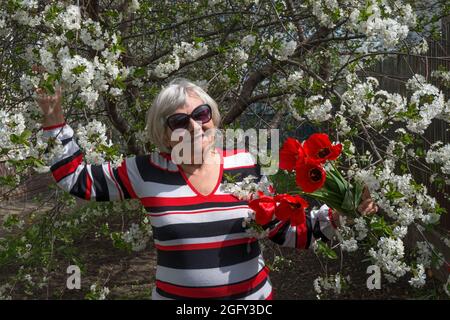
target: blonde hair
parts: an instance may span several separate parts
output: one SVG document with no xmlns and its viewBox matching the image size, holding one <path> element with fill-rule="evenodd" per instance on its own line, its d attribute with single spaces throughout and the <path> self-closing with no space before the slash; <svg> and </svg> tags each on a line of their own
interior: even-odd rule
<svg viewBox="0 0 450 320">
<path fill-rule="evenodd" d="M 170 152 L 168 145 L 169 140 L 166 122 L 167 117 L 174 113 L 177 109 L 185 104 L 187 96 L 192 96 L 193 94 L 199 97 L 202 101 L 210 106 L 212 110 L 212 119 L 215 127 L 218 127 L 220 122 L 220 115 L 217 103 L 199 86 L 183 78 L 176 78 L 169 83 L 156 97 L 147 113 L 146 129 L 150 142 L 156 145 L 159 150 L 163 152 Z"/>
</svg>

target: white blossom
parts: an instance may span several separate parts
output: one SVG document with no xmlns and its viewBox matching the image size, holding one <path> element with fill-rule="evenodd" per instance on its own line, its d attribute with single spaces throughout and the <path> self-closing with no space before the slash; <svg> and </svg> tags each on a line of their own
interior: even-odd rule
<svg viewBox="0 0 450 320">
<path fill-rule="evenodd" d="M 363 217 L 359 217 L 354 219 L 355 225 L 354 227 L 358 234 L 356 238 L 358 240 L 362 240 L 366 238 L 367 237 L 368 229 L 365 221 Z"/>
<path fill-rule="evenodd" d="M 427 152 L 425 159 L 427 163 L 433 163 L 441 165 L 440 169 L 443 174 L 450 175 L 450 144 L 448 144 L 441 146 L 443 144 L 441 143 L 432 146 Z"/>
<path fill-rule="evenodd" d="M 81 16 L 80 9 L 78 6 L 74 5 L 69 5 L 64 13 L 60 15 L 60 19 L 62 24 L 66 29 L 71 30 L 77 30 L 81 28 Z"/>
<path fill-rule="evenodd" d="M 348 252 L 353 252 L 357 250 L 358 248 L 357 240 L 353 238 L 350 239 L 342 241 L 340 245 L 342 250 Z"/>
<path fill-rule="evenodd" d="M 144 250 L 150 240 L 150 236 L 152 235 L 151 225 L 145 224 L 141 226 L 135 223 L 132 223 L 130 228 L 126 232 L 122 234 L 122 239 L 127 243 L 131 244 L 132 250 L 136 252 Z"/>
<path fill-rule="evenodd" d="M 305 102 L 308 107 L 307 111 L 305 113 L 309 120 L 314 121 L 322 122 L 327 120 L 331 118 L 331 114 L 330 112 L 332 109 L 332 105 L 329 99 L 325 99 L 325 98 L 319 95 L 308 97 Z"/>
<path fill-rule="evenodd" d="M 414 271 L 413 269 L 414 275 L 414 277 L 413 277 L 408 281 L 410 285 L 416 288 L 420 288 L 424 286 L 426 281 L 426 276 L 424 266 L 421 264 L 420 263 Z"/>
<path fill-rule="evenodd" d="M 403 260 L 404 256 L 404 245 L 402 239 L 396 239 L 381 237 L 377 244 L 377 249 L 371 248 L 370 247 L 369 254 L 374 260 L 377 265 L 393 277 L 397 278 L 401 277 L 407 273 L 410 269 Z"/>
</svg>

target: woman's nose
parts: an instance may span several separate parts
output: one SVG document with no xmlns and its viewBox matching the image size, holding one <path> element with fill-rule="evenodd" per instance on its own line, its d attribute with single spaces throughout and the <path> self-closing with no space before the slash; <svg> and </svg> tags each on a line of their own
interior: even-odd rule
<svg viewBox="0 0 450 320">
<path fill-rule="evenodd" d="M 198 122 L 191 118 L 190 119 L 189 128 L 188 128 L 191 133 L 195 131 L 195 130 L 199 130 L 202 129 L 202 125 L 201 121 L 198 121 Z"/>
</svg>

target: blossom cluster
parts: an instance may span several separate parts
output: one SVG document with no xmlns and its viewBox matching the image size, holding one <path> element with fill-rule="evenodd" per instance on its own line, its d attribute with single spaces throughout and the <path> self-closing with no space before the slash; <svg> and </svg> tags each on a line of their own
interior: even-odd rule
<svg viewBox="0 0 450 320">
<path fill-rule="evenodd" d="M 66 6 L 56 3 L 49 4 L 41 11 L 36 10 L 28 12 L 29 6 L 23 3 L 24 8 L 18 10 L 11 18 L 20 24 L 30 27 L 36 27 L 40 25 L 53 32 L 42 34 L 42 40 L 37 43 L 27 47 L 24 57 L 31 63 L 41 65 L 45 70 L 43 74 L 36 75 L 24 73 L 21 80 L 22 88 L 25 94 L 33 94 L 33 90 L 39 85 L 45 87 L 46 82 L 50 86 L 57 86 L 56 79 L 73 94 L 78 93 L 81 100 L 90 108 L 94 108 L 101 93 L 109 93 L 114 96 L 122 94 L 122 89 L 115 84 L 121 79 L 126 78 L 128 74 L 127 68 L 122 66 L 119 60 L 121 52 L 119 40 L 116 34 L 104 30 L 97 21 L 90 19 L 82 19 L 79 6 L 73 5 Z M 72 48 L 74 40 L 80 45 L 84 45 L 86 50 L 91 50 L 95 53 L 92 58 L 88 58 Z M 34 10 L 38 7 L 31 6 Z"/>
<path fill-rule="evenodd" d="M 431 147 L 427 152 L 425 159 L 427 163 L 432 163 L 439 164 L 442 173 L 446 175 L 450 175 L 450 144 L 444 144 L 440 141 L 431 146 Z"/>
<path fill-rule="evenodd" d="M 19 137 L 23 135 L 26 129 L 25 119 L 23 115 L 19 113 L 17 114 L 12 114 L 3 110 L 0 110 L 0 144 L 3 156 L 4 157 L 20 160 L 26 158 L 29 154 L 29 149 L 27 145 L 18 143 L 13 139 L 11 139 L 12 136 Z"/>
<path fill-rule="evenodd" d="M 175 44 L 173 47 L 173 52 L 167 57 L 157 64 L 154 68 L 150 73 L 150 75 L 154 75 L 159 78 L 164 78 L 168 76 L 179 69 L 182 63 L 194 61 L 204 55 L 208 52 L 208 46 L 204 43 L 201 42 L 197 43 L 193 42 L 193 43 L 182 42 L 179 44 Z"/>
<path fill-rule="evenodd" d="M 331 118 L 331 111 L 333 107 L 329 99 L 325 99 L 324 97 L 319 95 L 315 95 L 310 97 L 306 99 L 306 104 L 308 108 L 305 114 L 308 118 L 308 119 L 312 121 L 323 122 Z"/>
<path fill-rule="evenodd" d="M 342 95 L 344 102 L 341 106 L 340 114 L 351 116 L 364 116 L 369 125 L 379 128 L 381 128 L 392 121 L 402 122 L 406 123 L 406 127 L 410 132 L 421 134 L 427 129 L 435 118 L 449 122 L 449 104 L 445 102 L 443 93 L 436 87 L 426 82 L 423 76 L 415 74 L 405 85 L 412 93 L 409 100 L 397 93 L 390 93 L 384 90 L 377 90 L 379 84 L 377 78 L 367 77 L 366 82 L 362 82 L 350 74 L 347 78 L 348 88 Z"/>
<path fill-rule="evenodd" d="M 367 37 L 365 40 L 366 44 L 360 48 L 366 50 L 382 49 L 384 50 L 394 48 L 403 40 L 407 38 L 410 29 L 416 25 L 416 15 L 409 4 L 396 3 L 392 6 L 386 1 L 369 1 L 361 7 L 351 9 L 349 16 L 351 23 L 351 27 L 355 30 L 362 33 Z"/>
<path fill-rule="evenodd" d="M 109 294 L 110 293 L 110 289 L 107 287 L 99 287 L 97 283 L 95 283 L 90 286 L 90 291 L 87 296 L 89 298 L 87 299 L 98 300 L 105 300 Z"/>
<path fill-rule="evenodd" d="M 84 158 L 87 163 L 92 164 L 101 164 L 110 160 L 111 166 L 116 167 L 120 165 L 123 160 L 123 156 L 117 152 L 111 140 L 106 136 L 106 125 L 97 120 L 93 120 L 85 125 L 80 125 L 77 130 L 78 144 L 84 151 Z"/>
<path fill-rule="evenodd" d="M 349 276 L 345 277 L 338 273 L 334 275 L 322 276 L 317 277 L 313 282 L 314 289 L 316 293 L 316 297 L 319 299 L 326 294 L 340 294 L 344 286 L 350 282 Z"/>
<path fill-rule="evenodd" d="M 140 225 L 135 223 L 132 223 L 130 228 L 122 234 L 122 239 L 127 243 L 131 245 L 131 249 L 136 252 L 144 250 L 150 240 L 152 233 L 151 225 L 145 219 L 144 224 Z"/>
<path fill-rule="evenodd" d="M 267 38 L 262 40 L 262 47 L 266 49 L 269 55 L 273 55 L 275 59 L 282 61 L 286 60 L 293 55 L 297 47 L 297 40 L 289 38 L 289 34 L 285 34 L 280 32 L 278 32 L 272 35 Z"/>
</svg>

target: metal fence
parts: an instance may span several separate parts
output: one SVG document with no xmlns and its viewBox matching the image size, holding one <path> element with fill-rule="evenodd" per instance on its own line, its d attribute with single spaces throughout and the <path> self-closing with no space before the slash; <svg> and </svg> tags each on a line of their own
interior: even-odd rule
<svg viewBox="0 0 450 320">
<path fill-rule="evenodd" d="M 450 90 L 445 88 L 436 80 L 430 77 L 432 72 L 439 69 L 450 70 L 450 17 L 447 17 L 442 20 L 442 38 L 438 41 L 432 40 L 428 42 L 429 51 L 423 56 L 411 55 L 400 55 L 395 58 L 388 58 L 380 62 L 373 68 L 365 71 L 366 74 L 376 77 L 380 83 L 380 87 L 386 91 L 406 94 L 405 81 L 410 78 L 415 74 L 421 74 L 431 83 L 440 87 L 443 91 L 447 99 L 450 98 Z M 450 194 L 450 189 L 448 185 L 444 192 L 438 192 L 434 186 L 430 184 L 430 176 L 427 172 L 412 168 L 412 173 L 414 177 L 427 186 L 431 194 L 436 197 L 441 206 L 447 209 L 447 213 L 442 218 L 442 226 L 450 229 L 450 202 L 445 198 L 445 194 Z M 446 144 L 450 142 L 450 125 L 444 121 L 435 118 L 422 137 L 431 142 L 441 140 Z"/>
</svg>

